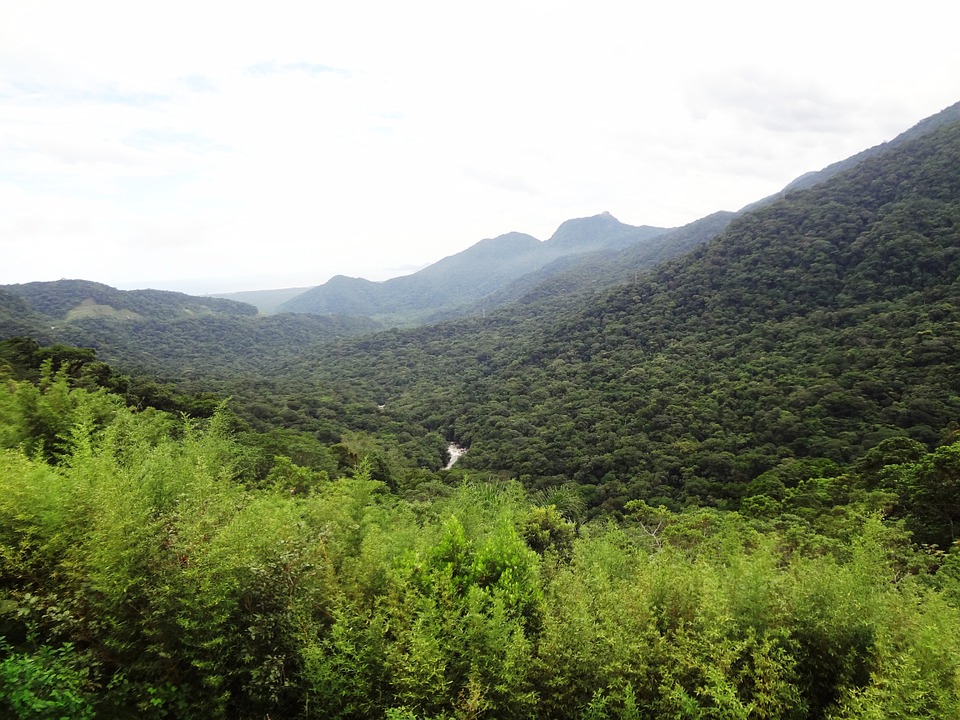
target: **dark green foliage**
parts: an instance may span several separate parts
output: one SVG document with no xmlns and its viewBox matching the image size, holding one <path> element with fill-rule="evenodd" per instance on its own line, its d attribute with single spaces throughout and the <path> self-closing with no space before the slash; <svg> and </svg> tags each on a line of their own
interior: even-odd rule
<svg viewBox="0 0 960 720">
<path fill-rule="evenodd" d="M 9 329 L 0 351 L 0 712 L 12 717 L 197 718 L 755 718 L 960 718 L 960 475 L 958 351 L 960 347 L 960 126 L 942 123 L 804 189 L 740 216 L 691 254 L 597 296 L 557 300 L 558 287 L 586 288 L 588 276 L 560 276 L 511 309 L 451 324 L 330 341 L 357 328 L 333 318 L 248 317 L 250 310 L 163 294 L 127 294 L 76 280 L 0 291 L 0 325 Z M 124 358 L 126 371 L 163 370 L 162 376 L 120 375 L 96 358 Z M 469 448 L 453 470 L 442 469 L 453 441 Z M 722 215 L 686 236 L 704 239 L 730 219 Z M 578 244 L 576 222 L 559 236 L 559 245 Z"/>
<path fill-rule="evenodd" d="M 0 363 L 8 368 L 14 378 L 20 380 L 25 379 L 36 380 L 39 376 L 39 369 L 41 364 L 39 356 L 40 344 L 33 339 L 28 337 L 11 337 L 0 342 Z"/>
<path fill-rule="evenodd" d="M 960 393 L 953 359 L 959 346 L 958 285 L 960 254 L 957 166 L 960 156 L 957 124 L 944 124 L 895 144 L 822 182 L 740 215 L 708 218 L 680 231 L 695 248 L 689 255 L 637 276 L 625 255 L 615 277 L 597 266 L 579 279 L 567 277 L 573 290 L 618 280 L 626 283 L 597 297 L 583 294 L 559 301 L 560 275 L 511 309 L 404 333 L 395 330 L 332 342 L 352 330 L 330 318 L 300 316 L 183 318 L 174 322 L 124 321 L 103 317 L 76 321 L 56 339 L 97 347 L 101 356 L 131 372 L 150 371 L 162 381 L 115 388 L 141 405 L 207 416 L 227 396 L 237 425 L 253 434 L 304 435 L 337 453 L 335 474 L 343 474 L 368 454 L 376 477 L 397 491 L 422 486 L 421 468 L 435 473 L 444 465 L 444 440 L 470 447 L 456 469 L 518 478 L 532 491 L 574 482 L 592 515 L 617 514 L 634 498 L 678 510 L 689 502 L 735 509 L 747 497 L 755 514 L 766 495 L 749 487 L 759 476 L 792 460 L 826 460 L 844 466 L 891 437 L 909 438 L 928 449 L 940 442 L 960 413 Z M 274 456 L 287 456 L 307 468 L 332 472 L 328 459 L 305 460 L 286 447 L 265 447 L 256 462 L 263 480 Z M 664 235 L 631 244 L 624 252 L 643 254 L 668 238 Z"/>
<path fill-rule="evenodd" d="M 887 465 L 883 470 L 883 482 L 901 498 L 908 525 L 918 541 L 938 545 L 946 550 L 960 538 L 960 446 L 955 444 L 940 448 L 914 462 Z"/>
<path fill-rule="evenodd" d="M 3 717 L 13 720 L 60 720 L 65 717 L 74 720 L 91 720 L 95 717 L 89 667 L 86 663 L 87 659 L 80 656 L 70 643 L 57 648 L 44 645 L 29 651 L 16 651 L 0 637 L 0 707 Z"/>
<path fill-rule="evenodd" d="M 518 483 L 465 483 L 434 502 L 403 502 L 372 478 L 365 461 L 349 479 L 331 480 L 280 457 L 259 490 L 246 474 L 245 448 L 228 434 L 224 415 L 185 425 L 156 411 L 135 413 L 106 396 L 114 413 L 94 423 L 95 393 L 65 387 L 65 403 L 77 409 L 56 466 L 13 449 L 0 451 L 0 664 L 0 707 L 13 717 L 286 718 L 446 718 L 749 717 L 764 718 L 953 717 L 960 709 L 960 619 L 955 552 L 935 554 L 911 546 L 896 521 L 878 514 L 875 461 L 858 471 L 825 463 L 785 464 L 755 486 L 783 511 L 771 519 L 705 509 L 677 513 L 641 502 L 628 503 L 621 526 L 590 522 L 576 530 L 553 505 L 531 506 Z M 950 466 L 955 444 L 917 456 L 914 447 L 888 440 L 881 454 L 903 462 L 883 465 L 882 478 L 922 478 Z M 22 393 L 27 384 L 10 382 L 4 398 Z M 536 497 L 563 499 L 563 492 L 546 489 Z M 9 420 L 20 410 L 6 404 Z"/>
<path fill-rule="evenodd" d="M 619 513 L 628 500 L 639 498 L 677 508 L 690 501 L 736 508 L 756 477 L 790 459 L 823 459 L 845 465 L 889 437 L 908 437 L 929 449 L 960 414 L 960 393 L 954 359 L 960 343 L 960 205 L 956 168 L 960 162 L 960 126 L 952 124 L 882 153 L 823 183 L 736 218 L 718 238 L 591 303 L 575 314 L 545 317 L 532 305 L 461 323 L 348 341 L 317 349 L 316 359 L 304 359 L 300 372 L 372 404 L 378 402 L 469 447 L 461 467 L 516 476 L 533 489 L 576 481 L 593 511 Z"/>
<path fill-rule="evenodd" d="M 198 297 L 169 291 L 149 290 L 122 291 L 102 284 L 80 280 L 60 280 L 53 282 L 41 282 L 4 286 L 4 290 L 20 297 L 27 301 L 33 310 L 56 320 L 66 320 L 71 310 L 82 315 L 85 308 L 89 310 L 96 307 L 109 308 L 109 316 L 125 319 L 137 319 L 146 318 L 166 320 L 193 315 L 249 316 L 257 313 L 253 306 L 224 299 Z"/>
<path fill-rule="evenodd" d="M 35 335 L 38 328 L 49 327 L 49 319 L 32 309 L 27 301 L 16 294 L 0 286 L 0 337 L 6 338 L 21 335 Z"/>
</svg>

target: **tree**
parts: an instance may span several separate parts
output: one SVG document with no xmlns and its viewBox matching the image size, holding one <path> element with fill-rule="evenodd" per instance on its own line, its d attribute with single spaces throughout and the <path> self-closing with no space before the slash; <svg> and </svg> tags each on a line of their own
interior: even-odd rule
<svg viewBox="0 0 960 720">
<path fill-rule="evenodd" d="M 908 526 L 914 533 L 915 541 L 934 544 L 946 548 L 960 536 L 960 443 L 942 447 L 924 457 L 916 463 L 888 467 L 887 480 L 900 493 L 906 504 Z"/>
</svg>

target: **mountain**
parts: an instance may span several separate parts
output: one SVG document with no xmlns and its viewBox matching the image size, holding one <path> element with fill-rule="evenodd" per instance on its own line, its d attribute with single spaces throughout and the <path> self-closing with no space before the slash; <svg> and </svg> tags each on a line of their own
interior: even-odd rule
<svg viewBox="0 0 960 720">
<path fill-rule="evenodd" d="M 100 358 L 132 370 L 167 376 L 226 376 L 240 372 L 254 372 L 261 367 L 261 357 L 281 358 L 314 343 L 357 332 L 371 332 L 382 327 L 362 318 L 288 316 L 260 317 L 253 305 L 232 300 L 155 290 L 121 290 L 99 283 L 77 279 L 0 286 L 0 338 L 31 336 L 44 343 L 60 343 L 97 349 Z"/>
<path fill-rule="evenodd" d="M 44 326 L 49 324 L 50 320 L 41 314 L 36 312 L 24 298 L 0 286 L 0 329 L 5 337 L 29 334 Z"/>
<path fill-rule="evenodd" d="M 361 401 L 385 405 L 469 448 L 460 463 L 469 468 L 519 478 L 534 488 L 576 481 L 590 505 L 615 511 L 636 498 L 676 505 L 691 502 L 733 506 L 760 490 L 756 482 L 797 483 L 803 472 L 823 472 L 856 459 L 889 439 L 905 438 L 931 446 L 951 436 L 960 411 L 960 187 L 960 123 L 949 122 L 889 146 L 807 190 L 797 190 L 733 219 L 717 237 L 577 308 L 560 313 L 506 310 L 480 318 L 403 333 L 387 333 L 316 349 L 295 370 L 335 387 L 346 387 Z"/>
<path fill-rule="evenodd" d="M 563 258 L 517 280 L 483 301 L 479 307 L 486 309 L 510 302 L 519 301 L 524 304 L 549 302 L 555 308 L 576 306 L 582 303 L 583 296 L 600 292 L 611 286 L 626 282 L 662 262 L 680 256 L 720 234 L 735 217 L 770 204 L 792 192 L 813 187 L 867 159 L 896 148 L 905 142 L 919 138 L 943 126 L 960 120 L 960 102 L 920 122 L 894 138 L 816 171 L 806 173 L 792 181 L 777 193 L 749 204 L 736 213 L 723 211 L 707 216 L 685 226 L 657 236 L 653 242 L 635 243 L 618 252 L 597 252 Z M 437 319 L 446 319 L 442 314 Z"/>
<path fill-rule="evenodd" d="M 542 242 L 529 235 L 514 232 L 481 241 L 460 253 L 447 257 L 413 274 L 377 283 L 359 279 L 339 276 L 282 304 L 278 310 L 299 313 L 365 315 L 390 324 L 417 324 L 438 316 L 463 314 L 484 298 L 496 293 L 517 279 L 541 269 L 560 258 L 572 257 L 603 250 L 615 250 L 662 235 L 667 230 L 648 226 L 636 227 L 621 223 L 607 212 L 593 217 L 570 220 L 563 223 L 549 240 Z"/>
<path fill-rule="evenodd" d="M 110 318 L 120 320 L 139 320 L 143 319 L 170 320 L 179 318 L 219 316 L 224 317 L 239 317 L 255 315 L 257 311 L 252 305 L 216 298 L 196 297 L 182 293 L 149 289 L 125 291 L 95 282 L 67 279 L 51 282 L 37 282 L 15 285 L 0 286 L 1 290 L 21 298 L 36 312 L 60 321 L 93 318 Z"/>
<path fill-rule="evenodd" d="M 547 242 L 516 233 L 490 239 L 411 276 L 380 284 L 341 277 L 328 283 L 358 308 L 381 300 L 387 286 L 396 302 L 435 308 L 465 287 L 463 312 L 478 308 L 476 297 L 497 298 L 484 284 L 486 272 L 503 269 L 504 288 L 521 281 L 520 265 L 532 284 L 517 288 L 511 304 L 438 325 L 369 334 L 377 325 L 323 315 L 252 316 L 254 309 L 220 301 L 234 317 L 185 315 L 186 301 L 177 297 L 153 319 L 125 318 L 140 311 L 129 296 L 101 285 L 76 283 L 0 287 L 0 316 L 21 321 L 0 327 L 2 334 L 19 334 L 36 319 L 37 340 L 94 346 L 104 359 L 177 376 L 240 398 L 258 420 L 311 434 L 322 422 L 324 437 L 379 437 L 414 450 L 396 452 L 419 467 L 442 467 L 442 440 L 468 445 L 462 468 L 519 478 L 533 488 L 576 482 L 588 505 L 617 512 L 629 499 L 738 505 L 760 478 L 797 463 L 830 468 L 857 459 L 892 437 L 933 445 L 948 436 L 960 410 L 958 381 L 960 242 L 960 124 L 947 120 L 922 123 L 923 131 L 895 142 L 809 188 L 794 190 L 734 216 L 723 212 L 674 231 L 631 229 L 604 215 L 568 222 Z"/>
<path fill-rule="evenodd" d="M 607 211 L 595 216 L 568 220 L 564 222 L 544 244 L 553 253 L 561 256 L 607 249 L 618 249 L 659 236 L 665 233 L 667 229 L 648 226 L 631 226 L 620 222 Z"/>
<path fill-rule="evenodd" d="M 486 313 L 503 305 L 521 300 L 525 303 L 544 301 L 549 296 L 555 308 L 579 303 L 582 297 L 631 278 L 661 262 L 680 255 L 716 236 L 735 215 L 756 210 L 795 191 L 813 187 L 865 160 L 887 152 L 960 118 L 959 102 L 888 141 L 820 170 L 803 174 L 778 193 L 750 204 L 736 213 L 720 212 L 674 230 L 647 226 L 635 227 L 621 223 L 609 213 L 565 221 L 547 241 L 540 242 L 528 235 L 512 233 L 484 241 L 413 274 L 378 283 L 340 275 L 285 302 L 275 309 L 285 312 L 368 316 L 388 325 L 409 326 Z"/>
<path fill-rule="evenodd" d="M 0 322 L 88 340 L 129 363 L 151 363 L 176 375 L 181 385 L 115 372 L 82 347 L 44 346 L 29 338 L 0 339 L 0 646 L 0 716 L 92 718 L 555 718 L 959 718 L 960 703 L 960 121 L 894 144 L 814 184 L 736 215 L 718 214 L 666 235 L 561 259 L 512 305 L 445 324 L 344 337 L 335 343 L 337 317 L 285 313 L 263 318 L 234 303 L 212 304 L 169 294 L 130 294 L 79 281 L 0 288 Z M 494 268 L 501 253 L 547 245 L 522 236 L 490 239 L 447 265 Z M 556 244 L 581 248 L 591 243 L 591 223 L 571 222 Z M 455 467 L 445 467 L 451 441 L 467 448 Z M 682 246 L 690 251 L 649 268 Z"/>
<path fill-rule="evenodd" d="M 720 234 L 734 217 L 734 213 L 721 211 L 677 229 L 657 234 L 646 239 L 626 244 L 620 249 L 609 249 L 562 257 L 514 281 L 484 299 L 469 314 L 474 314 L 514 302 L 540 310 L 549 304 L 555 311 L 581 305 L 584 297 L 608 291 L 610 287 L 632 280 L 662 262 L 679 256 Z"/>
<path fill-rule="evenodd" d="M 810 171 L 793 180 L 779 192 L 771 196 L 747 205 L 742 211 L 752 210 L 769 203 L 797 190 L 807 189 L 827 180 L 839 173 L 851 169 L 864 160 L 880 155 L 899 146 L 904 143 L 921 137 L 945 125 L 960 121 L 960 101 L 931 116 L 922 120 L 893 139 L 862 151 L 850 157 L 833 163 L 818 171 Z"/>
</svg>

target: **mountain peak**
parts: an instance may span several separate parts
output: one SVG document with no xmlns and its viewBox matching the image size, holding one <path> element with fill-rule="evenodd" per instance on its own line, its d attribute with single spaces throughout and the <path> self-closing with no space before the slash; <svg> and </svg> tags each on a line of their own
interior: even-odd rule
<svg viewBox="0 0 960 720">
<path fill-rule="evenodd" d="M 564 250 L 570 252 L 582 252 L 608 248 L 618 248 L 664 233 L 666 229 L 647 226 L 636 227 L 622 223 L 609 212 L 605 211 L 599 214 L 587 217 L 571 219 L 563 222 L 546 243 L 552 250 Z"/>
</svg>

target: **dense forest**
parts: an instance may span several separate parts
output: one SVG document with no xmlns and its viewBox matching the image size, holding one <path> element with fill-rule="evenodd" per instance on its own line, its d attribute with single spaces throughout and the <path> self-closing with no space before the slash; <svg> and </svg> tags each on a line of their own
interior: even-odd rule
<svg viewBox="0 0 960 720">
<path fill-rule="evenodd" d="M 849 462 L 888 437 L 907 436 L 929 446 L 949 437 L 960 413 L 956 367 L 960 285 L 960 125 L 953 124 L 867 161 L 823 183 L 735 219 L 719 237 L 574 311 L 544 319 L 533 305 L 508 309 L 492 318 L 422 329 L 414 333 L 384 333 L 324 346 L 299 362 L 299 375 L 321 376 L 327 385 L 353 388 L 370 402 L 397 408 L 471 449 L 462 462 L 473 468 L 499 471 L 541 486 L 575 480 L 592 503 L 615 510 L 632 499 L 656 500 L 676 508 L 688 501 L 734 508 L 755 477 L 796 461 Z"/>
<path fill-rule="evenodd" d="M 153 291 L 124 292 L 82 280 L 0 287 L 0 716 L 18 718 L 386 718 L 401 720 L 488 718 L 960 718 L 960 124 L 940 118 L 738 214 L 720 213 L 678 230 L 551 265 L 502 285 L 467 317 L 411 329 L 383 328 L 368 318 L 301 314 L 260 315 L 245 303 Z M 467 452 L 449 467 L 451 442 Z"/>
<path fill-rule="evenodd" d="M 232 436 L 220 412 L 203 422 L 151 409 L 133 411 L 119 396 L 98 387 L 76 359 L 60 365 L 47 356 L 35 381 L 17 379 L 9 368 L 0 393 L 0 629 L 0 704 L 8 717 L 35 718 L 329 718 L 665 718 L 733 717 L 780 718 L 956 717 L 960 707 L 960 554 L 951 542 L 960 507 L 960 443 L 930 451 L 909 439 L 887 440 L 857 463 L 823 476 L 761 480 L 765 489 L 737 512 L 692 507 L 678 513 L 637 500 L 627 504 L 620 522 L 586 521 L 576 495 L 529 493 L 517 482 L 483 482 L 437 477 L 432 486 L 393 490 L 372 478 L 366 460 L 339 478 L 277 457 L 267 477 L 257 477 L 248 448 Z"/>
</svg>

